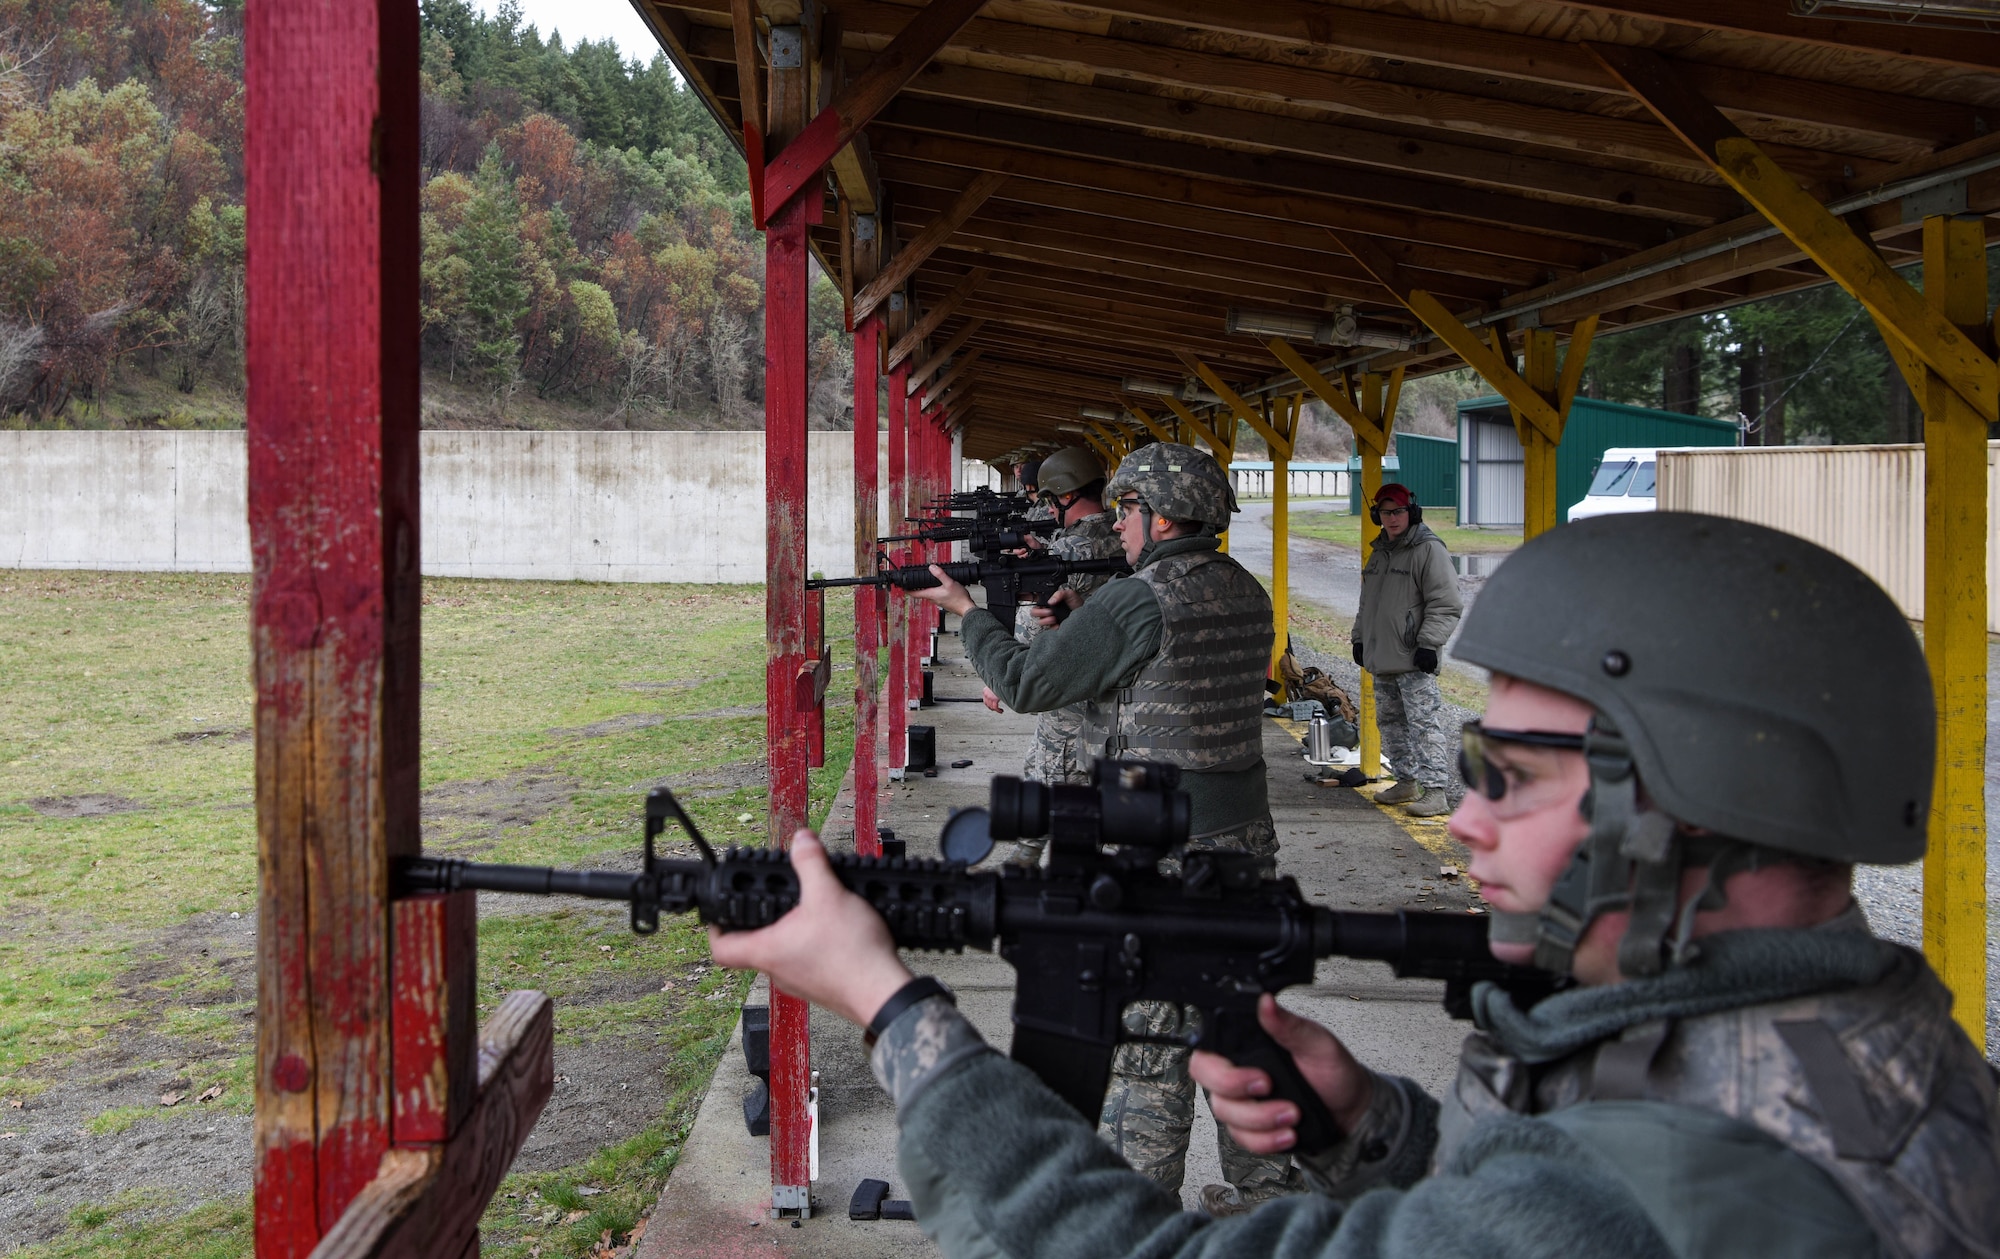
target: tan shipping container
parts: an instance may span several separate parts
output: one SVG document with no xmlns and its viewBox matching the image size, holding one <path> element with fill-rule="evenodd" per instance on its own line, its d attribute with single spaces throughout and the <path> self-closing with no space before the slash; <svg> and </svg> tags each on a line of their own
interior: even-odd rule
<svg viewBox="0 0 2000 1259">
<path fill-rule="evenodd" d="M 1876 579 L 1913 621 L 1923 619 L 1925 449 L 1920 445 L 1864 445 L 1860 446 L 1683 449 L 1661 451 L 1658 462 L 1657 509 L 1700 512 L 1756 522 L 1812 540 L 1845 557 Z M 1996 584 L 1996 514 L 1989 509 L 1986 559 L 1989 632 L 2000 632 L 2000 601 L 1992 597 Z M 1996 490 L 1996 443 L 1988 443 L 1988 502 L 1993 503 Z"/>
</svg>

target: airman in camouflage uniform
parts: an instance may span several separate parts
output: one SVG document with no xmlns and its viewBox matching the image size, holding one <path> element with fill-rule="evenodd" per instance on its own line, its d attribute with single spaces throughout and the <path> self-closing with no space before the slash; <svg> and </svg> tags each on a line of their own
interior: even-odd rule
<svg viewBox="0 0 2000 1259">
<path fill-rule="evenodd" d="M 1262 701 L 1273 640 L 1272 606 L 1261 584 L 1220 550 L 1217 541 L 1236 505 L 1228 477 L 1210 455 L 1185 445 L 1158 443 L 1129 454 L 1104 490 L 1112 500 L 1124 499 L 1116 529 L 1135 574 L 1108 582 L 1058 629 L 1046 629 L 1027 647 L 971 620 L 967 624 L 966 651 L 990 689 L 1021 712 L 1082 705 L 1081 762 L 1103 757 L 1164 762 L 1179 766 L 1191 803 L 1191 847 L 1249 852 L 1275 860 L 1277 846 L 1262 755 Z M 1178 1187 L 1194 1105 L 1185 1047 L 1128 1045 L 1118 1049 L 1101 1134 L 1133 1164 Z M 1231 1182 L 1246 1203 L 1303 1187 L 1287 1161 L 1230 1153 Z M 1180 1010 L 1143 1002 L 1126 1013 L 1145 1024 L 1178 1025 Z M 917 595 L 950 601 L 950 587 Z"/>
<path fill-rule="evenodd" d="M 1080 448 L 1067 448 L 1047 458 L 1039 471 L 1041 501 L 1066 523 L 1047 545 L 1051 556 L 1063 559 L 1097 559 L 1123 556 L 1122 544 L 1114 529 L 1114 516 L 1103 509 L 1104 470 L 1093 455 Z M 1082 705 L 1068 705 L 1041 713 L 1022 773 L 1026 778 L 1047 783 L 1089 783 L 1092 758 L 1079 754 L 1078 739 L 1084 716 Z M 1077 607 L 1111 578 L 1108 574 L 1078 574 L 1071 575 L 1065 582 Z M 1016 639 L 1030 645 L 1043 626 L 1024 605 L 1017 618 Z M 1037 840 L 1019 842 L 1012 860 L 1026 864 L 1038 863 L 1044 842 Z"/>
<path fill-rule="evenodd" d="M 1461 633 L 1460 654 L 1494 675 L 1485 719 L 1463 731 L 1460 773 L 1470 791 L 1452 822 L 1493 902 L 1492 951 L 1574 979 L 1576 985 L 1525 1008 L 1494 984 L 1477 985 L 1457 1082 L 1441 1104 L 1410 1080 L 1376 1075 L 1344 1054 L 1326 1029 L 1265 1007 L 1262 1024 L 1298 1061 L 1345 1134 L 1330 1148 L 1296 1155 L 1316 1192 L 1286 1196 L 1233 1221 L 1189 1216 L 1144 1176 L 1126 1175 L 1061 1100 L 1018 1064 L 974 1045 L 978 1033 L 939 998 L 883 1027 L 872 1062 L 898 1107 L 899 1161 L 919 1221 L 949 1259 L 1007 1254 L 1015 1259 L 1491 1259 L 1673 1259 L 1693 1255 L 1770 1259 L 1997 1259 L 2000 1245 L 2000 1078 L 1951 1014 L 1952 996 L 1919 952 L 1873 937 L 1851 893 L 1855 863 L 1909 863 L 1924 854 L 1936 749 L 1936 721 L 1923 653 L 1892 600 L 1851 564 L 1803 540 L 1747 523 L 1671 512 L 1582 521 L 1529 542 L 1490 580 Z M 793 954 L 842 977 L 895 959 L 887 941 L 838 947 L 861 936 L 829 906 L 817 918 L 780 922 L 767 949 L 716 947 L 797 991 L 781 960 Z M 1202 1055 L 1192 1068 L 1245 1146 L 1286 1149 L 1296 1120 L 1287 1102 L 1262 1100 L 1267 1077 Z"/>
</svg>

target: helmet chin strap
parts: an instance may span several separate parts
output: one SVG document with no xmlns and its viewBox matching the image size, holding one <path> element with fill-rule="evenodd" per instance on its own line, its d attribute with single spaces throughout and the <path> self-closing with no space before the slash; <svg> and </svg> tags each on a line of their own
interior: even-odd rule
<svg viewBox="0 0 2000 1259">
<path fill-rule="evenodd" d="M 1592 827 L 1552 889 L 1547 903 L 1535 918 L 1535 966 L 1560 974 L 1570 974 L 1577 945 L 1592 922 L 1604 912 L 1629 908 L 1632 917 L 1618 948 L 1618 967 L 1627 978 L 1657 975 L 1665 968 L 1669 932 L 1673 932 L 1673 963 L 1691 960 L 1693 950 L 1686 937 L 1692 918 L 1676 932 L 1681 876 L 1688 852 L 1672 818 L 1638 804 L 1635 768 L 1627 741 L 1608 717 L 1595 716 L 1586 735 L 1584 752 L 1590 768 L 1591 785 L 1579 808 Z M 1522 923 L 1509 926 L 1520 933 Z"/>
<path fill-rule="evenodd" d="M 1562 975 L 1571 974 L 1576 947 L 1592 922 L 1605 912 L 1629 908 L 1631 918 L 1618 946 L 1618 968 L 1626 978 L 1657 976 L 1668 967 L 1689 964 L 1700 954 L 1692 935 L 1697 913 L 1725 907 L 1724 886 L 1732 875 L 1786 859 L 1784 854 L 1732 839 L 1682 834 L 1672 817 L 1638 805 L 1636 775 L 1628 744 L 1609 717 L 1594 717 L 1583 749 L 1591 771 L 1591 787 L 1578 807 L 1591 826 L 1539 912 L 1494 912 L 1488 938 L 1497 943 L 1534 944 L 1534 966 Z M 1682 874 L 1691 868 L 1703 871 L 1702 886 L 1682 904 Z"/>
</svg>

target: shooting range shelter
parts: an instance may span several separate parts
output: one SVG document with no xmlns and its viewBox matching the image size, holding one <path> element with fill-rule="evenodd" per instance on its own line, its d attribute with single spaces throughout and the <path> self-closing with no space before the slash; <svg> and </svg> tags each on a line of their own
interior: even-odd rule
<svg viewBox="0 0 2000 1259">
<path fill-rule="evenodd" d="M 887 381 L 890 502 L 905 510 L 949 485 L 954 452 L 986 460 L 1082 442 L 1110 463 L 1148 437 L 1200 441 L 1226 463 L 1241 424 L 1262 435 L 1274 458 L 1274 594 L 1285 618 L 1286 475 L 1302 400 L 1317 397 L 1352 427 L 1371 495 L 1407 377 L 1469 364 L 1503 397 L 1523 455 L 1523 522 L 1530 537 L 1558 520 L 1560 444 L 1593 336 L 1833 281 L 1868 308 L 1925 412 L 1929 460 L 1924 617 L 1942 747 L 1925 880 L 1925 948 L 1981 1041 L 1985 984 L 1986 436 L 1997 406 L 1985 252 L 2000 185 L 2000 35 L 1917 0 L 1822 3 L 1807 17 L 1781 0 L 1611 0 L 1593 3 L 1322 0 L 930 0 L 636 0 L 673 63 L 746 157 L 756 221 L 766 234 L 767 672 L 772 844 L 801 824 L 827 673 L 804 571 L 808 253 L 837 280 L 854 330 L 858 521 L 875 520 L 878 396 Z M 391 860 L 417 851 L 419 59 L 415 0 L 251 0 L 245 11 L 250 480 L 261 872 L 255 1210 L 258 1255 L 476 1254 L 478 1216 L 550 1090 L 550 1009 L 545 996 L 517 993 L 482 1030 L 472 1027 L 472 904 L 468 897 L 390 898 Z M 857 598 L 856 845 L 872 849 L 878 756 L 896 771 L 929 606 Z M 773 995 L 771 1168 L 774 1211 L 809 1210 L 806 1023 L 800 1002 Z M 892 656 L 883 700 L 872 663 L 885 634 Z M 1921 261 L 1921 293 L 1891 268 Z"/>
<path fill-rule="evenodd" d="M 1585 497 L 1604 451 L 1616 447 L 1670 447 L 1735 446 L 1741 443 L 1736 422 L 1582 398 L 1575 399 L 1556 454 L 1555 500 L 1558 522 L 1566 520 L 1569 508 Z M 1525 498 L 1524 452 L 1505 399 L 1495 395 L 1463 401 L 1458 405 L 1457 480 L 1460 523 L 1485 527 L 1522 527 Z M 1399 450 L 1410 436 L 1399 438 Z"/>
</svg>

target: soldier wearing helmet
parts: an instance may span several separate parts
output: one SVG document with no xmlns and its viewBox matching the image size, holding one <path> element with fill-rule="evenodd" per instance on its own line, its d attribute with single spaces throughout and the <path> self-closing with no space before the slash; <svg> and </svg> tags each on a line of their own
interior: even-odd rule
<svg viewBox="0 0 2000 1259">
<path fill-rule="evenodd" d="M 1056 452 L 1043 461 L 1038 474 L 1039 499 L 1062 525 L 1046 546 L 1050 556 L 1066 559 L 1103 559 L 1122 555 L 1122 544 L 1114 528 L 1114 516 L 1104 508 L 1105 472 L 1094 455 L 1079 446 Z M 1085 714 L 1082 705 L 1075 704 L 1039 713 L 1033 741 L 1022 774 L 1035 781 L 1089 783 L 1092 757 L 1079 751 L 1079 737 Z M 1074 574 L 1063 585 L 1078 606 L 1111 577 L 1101 574 Z M 1043 627 L 1024 604 L 1016 619 L 1016 639 L 1026 645 L 1041 631 Z M 1042 840 L 1019 841 L 1012 859 L 1023 864 L 1037 864 L 1042 850 Z M 988 704 L 998 708 L 998 695 L 988 688 Z"/>
<path fill-rule="evenodd" d="M 1894 603 L 1857 568 L 1818 546 L 1754 524 L 1685 514 L 1647 513 L 1577 522 L 1529 542 L 1490 579 L 1459 637 L 1463 656 L 1493 673 L 1485 717 L 1464 728 L 1460 769 L 1469 791 L 1451 822 L 1494 913 L 1492 951 L 1568 975 L 1575 985 L 1525 1008 L 1499 988 L 1479 985 L 1457 1080 L 1443 1099 L 1362 1066 L 1331 1033 L 1264 1000 L 1259 1017 L 1324 1099 L 1346 1137 L 1301 1163 L 1319 1191 L 1266 1204 L 1243 1220 L 1192 1219 L 1115 1164 L 1028 1074 L 984 1048 L 941 999 L 909 1009 L 876 1041 L 873 1064 L 898 1098 L 904 1167 L 919 1219 L 950 1255 L 1458 1256 L 1996 1256 L 2000 1248 L 2000 1098 L 1994 1071 L 1952 1016 L 1953 997 L 1918 952 L 1875 938 L 1850 889 L 1854 864 L 1911 862 L 1925 851 L 1936 723 L 1924 656 Z M 1191 1070 L 1245 1149 L 1288 1150 L 1297 1116 L 1259 1072 L 1198 1054 Z M 867 985 L 849 983 L 858 960 L 808 951 L 825 972 L 775 975 L 788 988 L 865 1019 L 909 972 L 884 966 Z M 769 962 L 799 942 L 777 935 L 717 943 L 723 965 Z M 832 895 L 816 923 L 791 934 L 854 931 Z M 833 880 L 809 867 L 808 889 Z"/>
<path fill-rule="evenodd" d="M 1134 575 L 1109 581 L 1063 624 L 1023 647 L 990 618 L 966 617 L 965 648 L 977 671 L 1001 701 L 1028 713 L 1080 706 L 1079 759 L 1086 768 L 1098 757 L 1169 762 L 1179 766 L 1192 806 L 1190 846 L 1243 851 L 1274 859 L 1277 848 L 1262 753 L 1262 701 L 1273 639 L 1272 605 L 1260 582 L 1219 550 L 1218 540 L 1236 506 L 1228 476 L 1212 456 L 1185 445 L 1156 443 L 1126 456 L 1104 490 L 1120 512 L 1115 528 Z M 1136 1167 L 1172 1188 L 1180 1186 L 1195 1107 L 1186 1049 L 1164 1044 L 1126 1044 L 1119 1049 L 1104 1110 L 1103 1135 Z M 1249 1156 L 1221 1133 L 1223 1171 L 1240 1202 L 1255 1202 L 1303 1187 L 1286 1159 Z M 1166 1003 L 1139 1003 L 1125 1013 L 1128 1031 L 1158 1037 L 1179 1034 L 1185 1013 Z M 974 606 L 963 588 L 945 578 L 938 590 L 912 592 L 957 613 Z M 1076 603 L 1064 591 L 1053 601 Z"/>
</svg>

